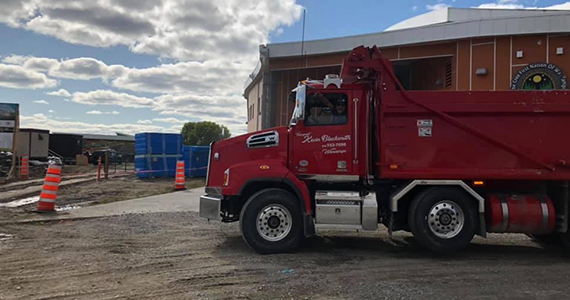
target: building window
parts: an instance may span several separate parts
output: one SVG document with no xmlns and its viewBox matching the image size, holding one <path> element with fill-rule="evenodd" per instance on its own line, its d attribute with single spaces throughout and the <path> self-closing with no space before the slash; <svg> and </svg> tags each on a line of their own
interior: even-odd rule
<svg viewBox="0 0 570 300">
<path fill-rule="evenodd" d="M 447 61 L 445 67 L 445 86 L 446 88 L 450 88 L 452 86 L 453 80 L 453 76 L 452 63 L 451 61 Z"/>
</svg>

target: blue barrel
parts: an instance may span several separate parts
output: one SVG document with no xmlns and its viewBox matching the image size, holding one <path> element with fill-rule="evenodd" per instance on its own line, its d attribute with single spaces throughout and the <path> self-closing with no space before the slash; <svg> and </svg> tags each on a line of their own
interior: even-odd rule
<svg viewBox="0 0 570 300">
<path fill-rule="evenodd" d="M 185 163 L 185 175 L 188 177 L 207 177 L 207 171 L 209 156 L 210 147 L 206 146 L 183 146 L 183 155 Z"/>
<path fill-rule="evenodd" d="M 176 168 L 176 161 L 182 159 L 182 137 L 180 134 L 158 133 L 140 133 L 135 135 L 135 172 L 139 178 L 174 177 Z"/>
</svg>

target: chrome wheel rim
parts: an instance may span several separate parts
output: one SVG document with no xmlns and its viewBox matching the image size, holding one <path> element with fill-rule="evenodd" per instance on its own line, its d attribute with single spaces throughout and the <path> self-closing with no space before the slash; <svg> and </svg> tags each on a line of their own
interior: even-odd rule
<svg viewBox="0 0 570 300">
<path fill-rule="evenodd" d="M 282 240 L 288 235 L 292 227 L 292 220 L 290 212 L 284 206 L 277 204 L 272 204 L 263 208 L 259 213 L 256 220 L 257 230 L 261 237 L 268 241 L 275 242 Z"/>
<path fill-rule="evenodd" d="M 457 203 L 449 200 L 444 200 L 437 203 L 431 208 L 427 218 L 428 224 L 431 232 L 439 238 L 448 239 L 455 237 L 460 233 L 464 225 L 465 219 L 464 213 Z"/>
</svg>

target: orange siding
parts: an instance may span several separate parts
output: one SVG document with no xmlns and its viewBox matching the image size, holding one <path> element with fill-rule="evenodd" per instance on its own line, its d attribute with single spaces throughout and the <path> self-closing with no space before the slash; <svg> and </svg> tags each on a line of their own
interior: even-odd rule
<svg viewBox="0 0 570 300">
<path fill-rule="evenodd" d="M 494 38 L 474 38 L 476 39 L 472 39 L 472 43 L 476 45 L 477 44 L 492 43 L 494 42 Z"/>
<path fill-rule="evenodd" d="M 290 57 L 286 58 L 271 58 L 269 62 L 269 67 L 271 70 L 290 69 L 302 68 L 304 65 L 302 58 L 298 57 Z"/>
<path fill-rule="evenodd" d="M 471 90 L 494 90 L 494 44 L 485 44 L 483 45 L 476 45 L 472 46 L 472 55 Z M 476 75 L 476 69 L 486 69 L 487 73 L 486 75 Z"/>
<path fill-rule="evenodd" d="M 562 36 L 550 37 L 549 42 L 549 62 L 556 65 L 561 68 L 565 75 L 570 79 L 570 35 Z M 559 47 L 562 47 L 564 53 L 561 55 L 557 55 L 555 50 Z"/>
<path fill-rule="evenodd" d="M 510 56 L 510 37 L 502 37 L 497 39 L 497 52 L 496 69 L 497 67 L 496 74 L 497 78 L 496 85 L 496 90 L 509 90 L 511 81 L 510 74 L 510 62 L 509 64 Z"/>
<path fill-rule="evenodd" d="M 459 60 L 458 67 L 458 75 L 459 79 L 458 82 L 459 86 L 458 90 L 469 90 L 470 54 L 470 40 L 463 40 L 458 42 L 459 44 L 458 62 Z"/>
<path fill-rule="evenodd" d="M 514 36 L 512 39 L 512 49 L 513 65 L 527 64 L 539 62 L 546 62 L 546 35 L 536 35 L 534 36 Z M 516 57 L 517 51 L 523 51 L 523 58 L 518 58 Z M 515 74 L 514 70 L 512 74 Z"/>
<path fill-rule="evenodd" d="M 395 48 L 386 48 L 380 49 L 383 55 L 387 58 L 391 60 L 394 59 L 398 59 L 398 49 L 397 47 Z"/>
<path fill-rule="evenodd" d="M 310 67 L 318 66 L 335 65 L 341 65 L 343 61 L 347 56 L 350 52 L 343 52 L 341 53 L 329 54 L 321 55 L 309 56 L 307 59 L 307 66 Z"/>
<path fill-rule="evenodd" d="M 257 114 L 259 108 L 258 105 L 258 100 L 261 96 L 260 93 L 263 80 L 261 80 L 252 87 L 247 97 L 247 105 L 248 125 L 247 127 L 249 132 L 257 130 L 257 124 L 260 119 L 260 115 Z"/>
<path fill-rule="evenodd" d="M 409 46 L 400 48 L 400 59 L 406 59 L 413 58 L 434 56 L 447 55 L 451 55 L 455 53 L 456 49 L 456 43 L 445 43 L 443 44 L 426 44 L 418 46 Z"/>
</svg>

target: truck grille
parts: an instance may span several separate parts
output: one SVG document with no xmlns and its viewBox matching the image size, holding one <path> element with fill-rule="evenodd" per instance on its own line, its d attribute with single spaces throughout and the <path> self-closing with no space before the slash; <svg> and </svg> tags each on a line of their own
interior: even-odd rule
<svg viewBox="0 0 570 300">
<path fill-rule="evenodd" d="M 279 143 L 279 135 L 276 131 L 272 131 L 270 132 L 266 132 L 258 134 L 255 134 L 251 136 L 247 139 L 247 147 L 249 148 L 253 148 L 270 147 L 277 146 Z"/>
</svg>

